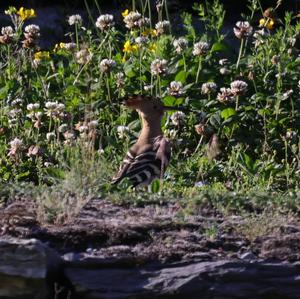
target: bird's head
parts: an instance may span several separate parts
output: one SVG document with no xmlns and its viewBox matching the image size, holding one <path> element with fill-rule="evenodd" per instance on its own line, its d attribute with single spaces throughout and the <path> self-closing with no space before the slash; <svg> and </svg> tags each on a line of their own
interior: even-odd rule
<svg viewBox="0 0 300 299">
<path fill-rule="evenodd" d="M 154 97 L 150 96 L 138 95 L 133 95 L 122 99 L 122 101 L 125 106 L 138 111 L 143 117 L 148 118 L 160 118 L 164 115 L 164 111 L 171 110 L 186 110 L 183 108 L 179 107 L 175 107 L 165 106 L 159 98 Z"/>
</svg>

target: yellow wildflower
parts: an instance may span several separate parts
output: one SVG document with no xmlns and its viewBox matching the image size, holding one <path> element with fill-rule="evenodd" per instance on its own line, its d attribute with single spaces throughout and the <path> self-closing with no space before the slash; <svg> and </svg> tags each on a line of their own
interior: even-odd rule
<svg viewBox="0 0 300 299">
<path fill-rule="evenodd" d="M 19 17 L 23 20 L 21 21 L 24 21 L 31 18 L 36 17 L 36 13 L 34 9 L 26 9 L 23 7 L 21 7 L 17 12 L 16 10 L 16 14 L 20 16 Z"/>
<path fill-rule="evenodd" d="M 156 44 L 153 43 L 149 45 L 149 51 L 153 53 L 155 53 L 157 48 Z"/>
<path fill-rule="evenodd" d="M 143 37 L 144 36 L 149 36 L 149 35 L 153 37 L 157 36 L 157 32 L 156 29 L 153 29 L 149 28 L 145 30 L 141 33 Z"/>
<path fill-rule="evenodd" d="M 36 52 L 34 55 L 34 59 L 37 60 L 41 60 L 46 59 L 44 60 L 50 59 L 50 53 L 47 51 L 38 51 L 40 52 Z"/>
<path fill-rule="evenodd" d="M 131 41 L 127 41 L 124 43 L 123 52 L 126 53 L 131 53 L 135 52 L 139 49 L 138 45 L 134 44 L 133 45 L 129 42 Z"/>
<path fill-rule="evenodd" d="M 127 16 L 129 14 L 129 10 L 127 8 L 126 10 L 122 12 L 122 14 L 123 18 Z"/>
<path fill-rule="evenodd" d="M 260 19 L 259 23 L 259 27 L 265 27 L 270 30 L 274 28 L 275 22 L 275 20 L 271 18 L 267 18 L 269 19 L 261 18 L 263 19 Z"/>
<path fill-rule="evenodd" d="M 11 15 L 17 13 L 17 9 L 13 6 L 10 6 L 7 11 L 6 9 L 4 13 L 7 15 Z"/>
<path fill-rule="evenodd" d="M 65 48 L 65 43 L 61 42 L 56 44 L 55 43 L 54 52 L 60 51 L 58 50 L 63 49 Z"/>
</svg>

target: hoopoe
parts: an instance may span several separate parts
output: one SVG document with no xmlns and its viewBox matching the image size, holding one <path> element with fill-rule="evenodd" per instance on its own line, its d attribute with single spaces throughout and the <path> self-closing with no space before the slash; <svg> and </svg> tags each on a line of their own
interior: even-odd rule
<svg viewBox="0 0 300 299">
<path fill-rule="evenodd" d="M 149 96 L 137 95 L 127 97 L 123 102 L 124 105 L 132 109 L 137 110 L 141 117 L 142 121 L 142 128 L 137 141 L 128 151 L 118 172 L 112 180 L 112 184 L 117 184 L 127 176 L 134 187 L 148 186 L 156 177 L 162 179 L 165 170 L 169 163 L 171 152 L 169 140 L 164 137 L 161 126 L 161 121 L 165 110 L 183 110 L 179 107 L 172 107 L 164 106 L 160 99 Z"/>
</svg>

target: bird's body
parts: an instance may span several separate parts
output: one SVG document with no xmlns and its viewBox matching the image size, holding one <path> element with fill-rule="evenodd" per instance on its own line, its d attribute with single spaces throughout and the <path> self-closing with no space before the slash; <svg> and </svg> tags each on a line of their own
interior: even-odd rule
<svg viewBox="0 0 300 299">
<path fill-rule="evenodd" d="M 136 143 L 129 149 L 117 174 L 112 180 L 112 184 L 117 184 L 126 177 L 128 178 L 134 187 L 141 186 L 145 186 L 151 183 L 156 178 L 162 178 L 165 170 L 169 163 L 171 152 L 169 141 L 163 136 L 161 125 L 161 121 L 164 111 L 169 108 L 164 106 L 158 98 L 142 96 L 133 96 L 125 99 L 125 105 L 138 111 L 142 119 L 142 129 Z"/>
</svg>

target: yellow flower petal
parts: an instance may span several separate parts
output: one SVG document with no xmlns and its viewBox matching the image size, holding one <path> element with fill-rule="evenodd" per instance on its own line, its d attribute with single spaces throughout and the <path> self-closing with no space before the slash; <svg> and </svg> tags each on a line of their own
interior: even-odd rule
<svg viewBox="0 0 300 299">
<path fill-rule="evenodd" d="M 127 8 L 126 10 L 122 12 L 122 16 L 125 17 L 129 14 L 129 10 Z"/>
<path fill-rule="evenodd" d="M 20 17 L 22 21 L 24 21 L 31 18 L 36 17 L 36 13 L 34 9 L 26 9 L 23 7 L 21 7 L 17 12 L 16 10 L 16 14 Z"/>
</svg>

